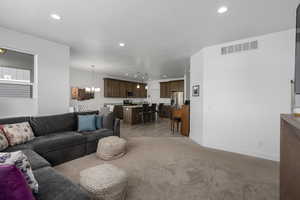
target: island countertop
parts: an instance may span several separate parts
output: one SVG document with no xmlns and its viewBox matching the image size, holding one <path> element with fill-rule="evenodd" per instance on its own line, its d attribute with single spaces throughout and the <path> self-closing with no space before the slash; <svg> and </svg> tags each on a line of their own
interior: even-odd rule
<svg viewBox="0 0 300 200">
<path fill-rule="evenodd" d="M 123 108 L 142 108 L 142 105 L 129 105 L 127 106 L 123 106 Z"/>
<path fill-rule="evenodd" d="M 132 124 L 138 124 L 142 122 L 142 117 L 141 113 L 143 109 L 143 107 L 138 105 L 134 105 L 136 106 L 123 106 L 123 122 L 134 125 Z"/>
<path fill-rule="evenodd" d="M 296 128 L 300 129 L 300 117 L 297 117 L 292 114 L 281 114 L 281 119 L 286 121 L 286 122 L 290 124 Z"/>
</svg>

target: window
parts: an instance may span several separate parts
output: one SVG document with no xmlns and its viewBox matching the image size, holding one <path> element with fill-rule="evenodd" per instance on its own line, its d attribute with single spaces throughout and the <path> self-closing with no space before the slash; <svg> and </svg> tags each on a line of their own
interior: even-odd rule
<svg viewBox="0 0 300 200">
<path fill-rule="evenodd" d="M 16 84 L 17 82 L 24 83 L 31 83 L 31 82 L 30 76 L 31 70 L 26 69 L 22 69 L 12 68 L 0 66 L 0 80 L 3 81 L 15 82 Z"/>
<path fill-rule="evenodd" d="M 19 98 L 33 98 L 34 71 L 34 56 L 29 54 L 14 51 L 0 48 L 0 97 Z"/>
</svg>

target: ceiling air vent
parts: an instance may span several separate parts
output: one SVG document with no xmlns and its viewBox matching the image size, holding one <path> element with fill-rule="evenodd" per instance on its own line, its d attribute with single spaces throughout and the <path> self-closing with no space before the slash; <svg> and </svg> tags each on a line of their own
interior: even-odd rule
<svg viewBox="0 0 300 200">
<path fill-rule="evenodd" d="M 258 41 L 256 40 L 257 41 L 253 41 L 245 43 L 233 45 L 225 47 L 222 47 L 221 50 L 221 54 L 224 55 L 246 51 L 258 49 Z"/>
</svg>

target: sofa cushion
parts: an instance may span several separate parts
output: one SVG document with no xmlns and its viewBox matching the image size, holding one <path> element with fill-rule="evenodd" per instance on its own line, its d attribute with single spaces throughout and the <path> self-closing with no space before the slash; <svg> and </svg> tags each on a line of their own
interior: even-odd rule
<svg viewBox="0 0 300 200">
<path fill-rule="evenodd" d="M 55 150 L 50 152 L 40 152 L 39 154 L 43 157 L 53 166 L 61 164 L 68 161 L 74 160 L 78 158 L 82 157 L 86 155 L 86 148 L 87 144 L 85 143 L 83 144 L 77 145 L 69 147 L 62 149 Z"/>
<path fill-rule="evenodd" d="M 74 114 L 75 113 L 68 113 L 66 114 L 57 115 L 34 117 L 30 118 L 30 123 L 36 137 L 37 136 L 42 136 L 47 135 L 51 133 L 63 132 L 68 131 L 72 131 L 76 130 L 76 118 Z"/>
<path fill-rule="evenodd" d="M 89 200 L 91 199 L 88 194 L 84 191 L 78 186 L 73 183 L 68 179 L 60 174 L 52 168 L 50 167 L 45 167 L 34 171 L 34 174 L 38 181 L 40 186 L 39 191 L 39 193 L 35 195 L 36 199 L 37 200 Z"/>
<path fill-rule="evenodd" d="M 55 133 L 43 136 L 37 137 L 33 140 L 29 142 L 33 147 L 34 151 L 38 153 L 44 153 L 62 149 L 66 148 L 80 144 L 82 144 L 86 142 L 86 138 L 81 135 L 80 133 L 74 132 L 61 132 L 59 133 Z"/>
<path fill-rule="evenodd" d="M 78 130 L 79 132 L 86 131 L 95 131 L 96 129 L 96 116 L 94 115 L 78 115 Z"/>
<path fill-rule="evenodd" d="M 99 111 L 87 111 L 85 112 L 74 112 L 76 124 L 75 130 L 78 130 L 78 115 L 98 115 L 99 113 Z"/>
<path fill-rule="evenodd" d="M 9 124 L 17 123 L 21 123 L 24 122 L 29 121 L 30 117 L 17 117 L 13 118 L 6 118 L 0 119 L 0 125 Z"/>
<path fill-rule="evenodd" d="M 108 129 L 99 129 L 95 131 L 83 132 L 82 131 L 82 135 L 86 137 L 87 141 L 87 142 L 96 141 L 104 137 L 111 136 L 113 135 L 113 131 Z"/>
<path fill-rule="evenodd" d="M 9 145 L 14 146 L 16 145 L 25 143 L 35 138 L 31 127 L 29 123 L 27 122 L 21 122 L 23 123 L 8 124 L 4 125 L 0 125 L 0 129 L 2 129 L 9 143 Z"/>
<path fill-rule="evenodd" d="M 2 128 L 1 129 L 1 124 L 0 126 L 0 151 L 3 151 L 4 150 L 9 146 L 8 141 L 6 137 Z"/>
<path fill-rule="evenodd" d="M 99 115 L 96 115 L 96 129 L 102 129 L 103 127 L 103 116 Z"/>
<path fill-rule="evenodd" d="M 44 167 L 51 166 L 49 162 L 45 159 L 35 152 L 31 150 L 27 149 L 28 150 L 22 150 L 22 151 L 27 157 L 31 165 L 32 169 L 33 170 L 34 170 Z"/>
<path fill-rule="evenodd" d="M 31 140 L 30 142 L 29 142 L 22 144 L 13 146 L 9 146 L 8 148 L 3 151 L 7 152 L 11 152 L 16 151 L 30 149 L 28 150 L 33 150 L 33 145 Z"/>
<path fill-rule="evenodd" d="M 110 113 L 103 113 L 105 114 L 101 113 L 103 114 L 100 113 L 100 116 L 101 114 L 103 118 L 102 122 L 103 128 L 113 130 L 114 126 L 114 121 L 115 117 L 113 112 L 108 112 Z"/>
</svg>

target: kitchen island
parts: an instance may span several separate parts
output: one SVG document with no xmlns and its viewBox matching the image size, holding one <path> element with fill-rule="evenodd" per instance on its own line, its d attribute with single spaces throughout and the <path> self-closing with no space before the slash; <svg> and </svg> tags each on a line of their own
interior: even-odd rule
<svg viewBox="0 0 300 200">
<path fill-rule="evenodd" d="M 129 124 L 133 125 L 136 124 L 142 123 L 142 113 L 143 109 L 142 105 L 136 105 L 132 106 L 123 106 L 123 122 Z"/>
</svg>

